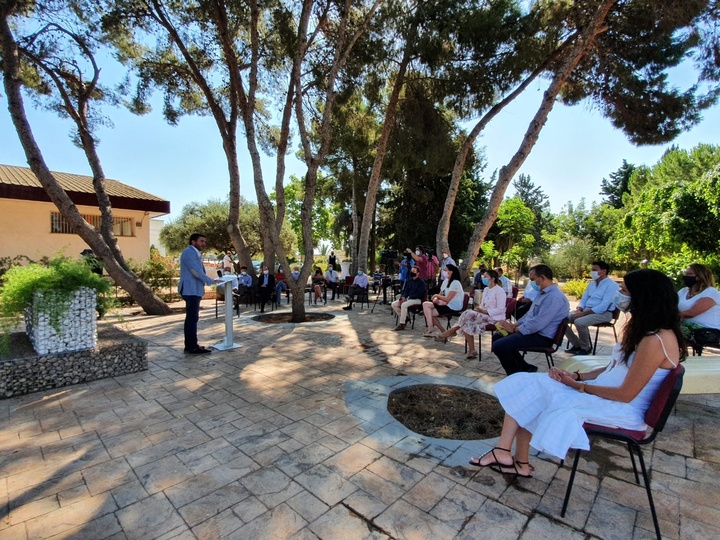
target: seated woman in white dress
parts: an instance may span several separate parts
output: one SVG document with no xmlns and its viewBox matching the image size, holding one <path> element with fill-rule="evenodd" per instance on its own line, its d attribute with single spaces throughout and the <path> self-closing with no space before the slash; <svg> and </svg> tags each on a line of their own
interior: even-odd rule
<svg viewBox="0 0 720 540">
<path fill-rule="evenodd" d="M 463 312 L 458 321 L 457 325 L 435 337 L 436 340 L 443 341 L 447 338 L 455 335 L 459 332 L 464 335 L 468 348 L 467 358 L 472 359 L 477 357 L 475 346 L 474 336 L 484 333 L 487 324 L 497 322 L 505 319 L 506 309 L 506 294 L 503 288 L 498 284 L 499 274 L 494 270 L 485 270 L 482 280 L 484 286 L 480 302 L 474 309 Z"/>
<path fill-rule="evenodd" d="M 685 287 L 678 291 L 678 306 L 682 323 L 683 336 L 688 340 L 692 340 L 694 331 L 700 328 L 720 329 L 720 292 L 716 289 L 713 275 L 710 269 L 704 265 L 695 263 L 688 266 L 684 273 L 683 279 Z"/>
<path fill-rule="evenodd" d="M 615 306 L 632 314 L 624 328 L 622 341 L 616 345 L 611 362 L 607 367 L 584 373 L 571 373 L 552 367 L 548 375 L 537 373 L 516 373 L 495 384 L 495 392 L 506 413 L 498 446 L 481 457 L 472 459 L 469 464 L 530 478 L 532 469 L 529 463 L 529 447 L 563 459 L 570 448 L 589 450 L 589 440 L 582 426 L 585 422 L 634 430 L 645 430 L 644 416 L 662 381 L 685 355 L 680 327 L 676 293 L 669 278 L 656 270 L 642 269 L 628 273 L 615 299 Z M 510 452 L 515 442 L 515 456 Z"/>
</svg>

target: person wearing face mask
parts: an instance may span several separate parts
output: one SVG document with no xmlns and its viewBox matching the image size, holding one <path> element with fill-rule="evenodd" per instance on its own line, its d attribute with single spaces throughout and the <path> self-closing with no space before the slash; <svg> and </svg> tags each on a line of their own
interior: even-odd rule
<svg viewBox="0 0 720 540">
<path fill-rule="evenodd" d="M 569 314 L 569 324 L 566 332 L 566 336 L 573 347 L 566 352 L 573 354 L 586 355 L 592 353 L 592 344 L 588 327 L 592 325 L 608 322 L 612 319 L 612 313 L 615 309 L 614 298 L 618 290 L 618 284 L 608 277 L 610 267 L 605 261 L 594 261 L 592 265 L 591 277 L 592 281 L 588 284 L 575 311 Z M 578 334 L 574 332 L 570 325 L 574 325 Z"/>
<path fill-rule="evenodd" d="M 331 300 L 335 300 L 335 298 L 337 291 L 337 286 L 338 274 L 335 270 L 333 265 L 329 265 L 327 270 L 324 275 L 327 288 L 330 288 L 332 293 Z"/>
<path fill-rule="evenodd" d="M 523 295 L 518 301 L 515 311 L 515 318 L 519 319 L 527 313 L 531 309 L 533 300 L 537 297 L 540 291 L 540 287 L 534 281 L 530 280 L 524 290 Z"/>
<path fill-rule="evenodd" d="M 458 321 L 457 325 L 442 333 L 434 339 L 443 341 L 459 332 L 464 335 L 468 350 L 467 359 L 477 358 L 474 337 L 485 332 L 487 324 L 498 322 L 505 319 L 506 305 L 506 294 L 498 284 L 498 274 L 493 270 L 486 270 L 483 280 L 486 287 L 483 291 L 481 301 L 471 310 L 469 309 L 463 312 Z"/>
<path fill-rule="evenodd" d="M 499 275 L 499 279 L 498 284 L 502 287 L 505 292 L 507 298 L 513 298 L 512 283 L 509 278 L 506 277 L 502 268 L 500 267 L 496 267 L 495 270 Z"/>
<path fill-rule="evenodd" d="M 348 294 L 346 298 L 349 304 L 341 309 L 346 310 L 352 310 L 353 301 L 356 301 L 358 296 L 366 296 L 368 293 L 368 289 L 369 281 L 368 276 L 364 273 L 363 269 L 358 269 L 357 274 L 354 279 L 352 284 L 348 289 Z"/>
<path fill-rule="evenodd" d="M 682 323 L 681 327 L 686 340 L 690 341 L 697 352 L 702 352 L 702 344 L 696 344 L 695 333 L 701 329 L 720 329 L 720 292 L 716 289 L 713 275 L 710 269 L 702 264 L 695 263 L 688 266 L 683 275 L 684 286 L 678 293 L 679 307 Z"/>
<path fill-rule="evenodd" d="M 273 294 L 275 290 L 275 276 L 269 272 L 269 268 L 267 266 L 263 265 L 261 274 L 258 280 L 258 289 L 260 296 L 261 313 L 264 312 L 264 308 L 265 304 L 270 303 Z"/>
<path fill-rule="evenodd" d="M 405 252 L 410 254 L 419 270 L 419 278 L 426 282 L 426 285 L 430 288 L 435 286 L 437 270 L 439 263 L 437 258 L 435 255 L 431 255 L 419 245 L 416 247 L 414 252 L 407 248 Z"/>
<path fill-rule="evenodd" d="M 456 266 L 456 263 L 452 257 L 451 257 L 449 249 L 443 249 L 442 253 L 441 266 L 441 271 L 447 271 L 447 266 L 448 264 Z"/>
<path fill-rule="evenodd" d="M 520 373 L 507 377 L 495 384 L 494 391 L 506 414 L 498 445 L 484 455 L 470 460 L 470 465 L 521 477 L 532 477 L 532 467 L 529 463 L 530 447 L 563 460 L 570 448 L 589 450 L 590 442 L 583 426 L 586 422 L 644 432 L 647 428 L 645 418 L 652 401 L 668 374 L 685 356 L 680 329 L 676 294 L 670 279 L 658 271 L 643 269 L 626 274 L 621 289 L 622 295 L 630 300 L 632 312 L 624 328 L 621 342 L 616 344 L 609 365 L 587 372 L 569 372 L 552 366 L 548 374 Z"/>
<path fill-rule="evenodd" d="M 426 285 L 424 281 L 419 278 L 419 270 L 416 268 L 411 268 L 409 275 L 411 277 L 404 284 L 401 293 L 401 298 L 391 303 L 391 307 L 398 317 L 398 323 L 394 330 L 401 331 L 405 329 L 408 317 L 407 311 L 410 306 L 421 304 L 426 290 Z"/>
<path fill-rule="evenodd" d="M 547 347 L 552 344 L 559 325 L 567 315 L 569 308 L 569 303 L 566 297 L 554 282 L 552 269 L 548 265 L 540 264 L 530 268 L 529 275 L 530 279 L 536 282 L 541 289 L 540 293 L 533 303 L 532 310 L 516 322 L 502 321 L 497 324 L 498 329 L 504 330 L 507 334 L 497 333 L 493 334 L 493 350 L 508 375 L 519 372 L 537 372 L 537 366 L 527 363 L 519 351 L 531 347 Z"/>
</svg>

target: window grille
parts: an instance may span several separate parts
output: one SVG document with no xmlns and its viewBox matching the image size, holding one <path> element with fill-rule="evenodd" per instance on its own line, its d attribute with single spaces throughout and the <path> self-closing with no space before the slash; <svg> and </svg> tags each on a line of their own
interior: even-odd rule
<svg viewBox="0 0 720 540">
<path fill-rule="evenodd" d="M 76 234 L 74 229 L 59 212 L 51 212 L 51 233 L 62 234 Z M 132 218 L 120 217 L 113 217 L 113 234 L 116 236 L 133 236 L 132 225 Z M 98 231 L 101 227 L 102 217 L 99 215 L 90 215 L 82 214 L 84 220 Z"/>
</svg>

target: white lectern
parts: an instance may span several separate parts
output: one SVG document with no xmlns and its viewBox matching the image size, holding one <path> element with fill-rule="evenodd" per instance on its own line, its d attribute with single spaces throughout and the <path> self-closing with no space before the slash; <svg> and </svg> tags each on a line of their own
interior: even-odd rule
<svg viewBox="0 0 720 540">
<path fill-rule="evenodd" d="M 241 347 L 242 345 L 233 342 L 233 312 L 234 302 L 232 289 L 233 287 L 233 283 L 238 279 L 234 276 L 230 275 L 226 275 L 221 278 L 225 281 L 224 285 L 225 299 L 225 339 L 221 342 L 212 346 L 215 350 L 229 350 Z"/>
</svg>

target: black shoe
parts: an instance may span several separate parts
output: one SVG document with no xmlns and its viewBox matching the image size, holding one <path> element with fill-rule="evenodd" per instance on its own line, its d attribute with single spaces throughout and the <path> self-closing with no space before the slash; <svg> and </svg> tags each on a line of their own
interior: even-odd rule
<svg viewBox="0 0 720 540">
<path fill-rule="evenodd" d="M 574 354 L 586 356 L 592 354 L 592 348 L 588 348 L 590 349 L 579 349 L 577 353 L 572 353 Z"/>
<path fill-rule="evenodd" d="M 342 308 L 342 309 L 347 311 L 352 310 L 352 306 L 346 306 Z"/>
<path fill-rule="evenodd" d="M 207 349 L 207 348 L 203 346 L 197 345 L 197 346 L 193 348 L 189 348 L 185 347 L 183 351 L 183 352 L 188 353 L 196 349 Z"/>
<path fill-rule="evenodd" d="M 528 365 L 527 370 L 525 370 L 529 373 L 533 373 L 538 371 L 538 367 L 535 365 Z"/>
<path fill-rule="evenodd" d="M 565 351 L 569 354 L 580 354 L 583 350 L 582 348 L 578 346 L 575 346 Z"/>
<path fill-rule="evenodd" d="M 211 354 L 212 350 L 201 347 L 196 347 L 198 348 L 188 351 L 187 350 L 187 354 L 195 355 L 204 354 Z"/>
</svg>

